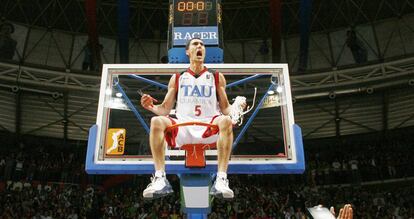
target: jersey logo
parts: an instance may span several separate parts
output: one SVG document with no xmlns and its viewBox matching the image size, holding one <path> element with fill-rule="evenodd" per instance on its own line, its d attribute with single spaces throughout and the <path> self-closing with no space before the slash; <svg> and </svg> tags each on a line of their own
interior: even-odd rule
<svg viewBox="0 0 414 219">
<path fill-rule="evenodd" d="M 196 85 L 181 85 L 180 88 L 183 89 L 184 89 L 184 96 L 187 97 L 189 96 L 194 97 L 211 97 L 212 93 L 212 90 L 213 86 L 203 85 L 198 86 Z"/>
</svg>

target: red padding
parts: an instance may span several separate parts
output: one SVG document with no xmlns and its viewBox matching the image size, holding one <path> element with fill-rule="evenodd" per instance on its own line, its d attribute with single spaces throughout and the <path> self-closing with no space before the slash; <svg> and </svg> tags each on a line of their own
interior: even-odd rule
<svg viewBox="0 0 414 219">
<path fill-rule="evenodd" d="M 211 148 L 215 148 L 215 144 L 188 144 L 180 147 L 186 151 L 185 157 L 186 155 L 185 162 L 185 166 L 188 168 L 203 168 L 206 166 L 205 155 L 205 150 Z"/>
</svg>

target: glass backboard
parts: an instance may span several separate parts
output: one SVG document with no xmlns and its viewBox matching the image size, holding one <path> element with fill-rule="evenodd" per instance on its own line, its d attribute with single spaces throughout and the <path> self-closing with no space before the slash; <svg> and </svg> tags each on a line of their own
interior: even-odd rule
<svg viewBox="0 0 414 219">
<path fill-rule="evenodd" d="M 252 110 L 245 115 L 242 123 L 234 126 L 234 141 L 231 158 L 229 164 L 229 173 L 247 173 L 251 174 L 274 173 L 300 173 L 304 171 L 304 164 L 302 140 L 300 129 L 295 123 L 293 111 L 288 68 L 287 64 L 205 64 L 212 71 L 218 71 L 224 74 L 227 82 L 226 91 L 230 104 L 238 96 L 244 96 Z M 188 64 L 115 64 L 113 65 L 104 65 L 100 93 L 96 125 L 91 128 L 88 145 L 88 152 L 86 166 L 88 173 L 110 174 L 135 173 L 150 173 L 154 172 L 150 148 L 148 144 L 150 119 L 156 115 L 144 109 L 140 104 L 141 92 L 149 94 L 162 102 L 167 90 L 167 85 L 172 75 L 186 71 Z M 166 171 L 170 173 L 207 173 L 216 171 L 217 161 L 217 150 L 209 149 L 205 151 L 206 166 L 202 168 L 185 168 L 185 150 L 173 149 L 166 147 Z M 174 116 L 173 109 L 170 116 Z"/>
</svg>

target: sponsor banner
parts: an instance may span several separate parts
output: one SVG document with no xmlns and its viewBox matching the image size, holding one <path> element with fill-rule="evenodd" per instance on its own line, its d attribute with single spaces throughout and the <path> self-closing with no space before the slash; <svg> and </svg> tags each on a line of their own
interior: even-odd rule
<svg viewBox="0 0 414 219">
<path fill-rule="evenodd" d="M 191 39 L 195 37 L 202 39 L 205 45 L 218 45 L 219 43 L 218 27 L 216 26 L 201 26 L 199 27 L 174 27 L 173 30 L 173 45 L 176 46 L 185 46 L 186 42 Z"/>
<path fill-rule="evenodd" d="M 105 144 L 105 149 L 106 155 L 123 155 L 125 150 L 125 148 L 126 130 L 122 128 L 109 128 L 107 132 Z"/>
</svg>

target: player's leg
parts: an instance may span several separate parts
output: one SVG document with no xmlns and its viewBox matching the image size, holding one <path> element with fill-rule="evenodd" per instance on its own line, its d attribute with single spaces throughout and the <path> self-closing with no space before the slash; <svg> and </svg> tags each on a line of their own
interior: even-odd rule
<svg viewBox="0 0 414 219">
<path fill-rule="evenodd" d="M 159 198 L 167 195 L 173 192 L 172 188 L 167 179 L 166 180 L 165 167 L 165 141 L 164 132 L 166 128 L 172 125 L 172 123 L 170 119 L 164 116 L 156 116 L 151 119 L 150 134 L 149 141 L 152 155 L 154 163 L 155 172 L 154 176 L 151 180 L 151 182 L 143 192 L 143 197 L 147 199 Z"/>
<path fill-rule="evenodd" d="M 154 167 L 156 171 L 165 171 L 165 139 L 164 132 L 166 128 L 172 125 L 172 123 L 170 119 L 164 116 L 154 116 L 156 117 L 152 117 L 150 127 L 150 133 L 149 142 L 153 159 L 154 161 Z"/>
<path fill-rule="evenodd" d="M 227 177 L 227 170 L 230 157 L 231 153 L 231 149 L 233 141 L 233 137 L 232 122 L 229 116 L 220 116 L 213 120 L 213 124 L 218 125 L 219 129 L 219 136 L 217 142 L 218 158 L 218 170 L 216 180 L 210 192 L 210 194 L 214 195 L 218 197 L 230 199 L 234 197 L 234 193 L 229 187 Z"/>
<path fill-rule="evenodd" d="M 218 172 L 227 172 L 227 171 L 229 160 L 231 153 L 231 149 L 233 141 L 233 137 L 232 122 L 229 116 L 220 116 L 215 119 L 214 118 L 213 124 L 218 125 L 219 129 L 219 136 L 217 141 L 218 159 Z"/>
</svg>

